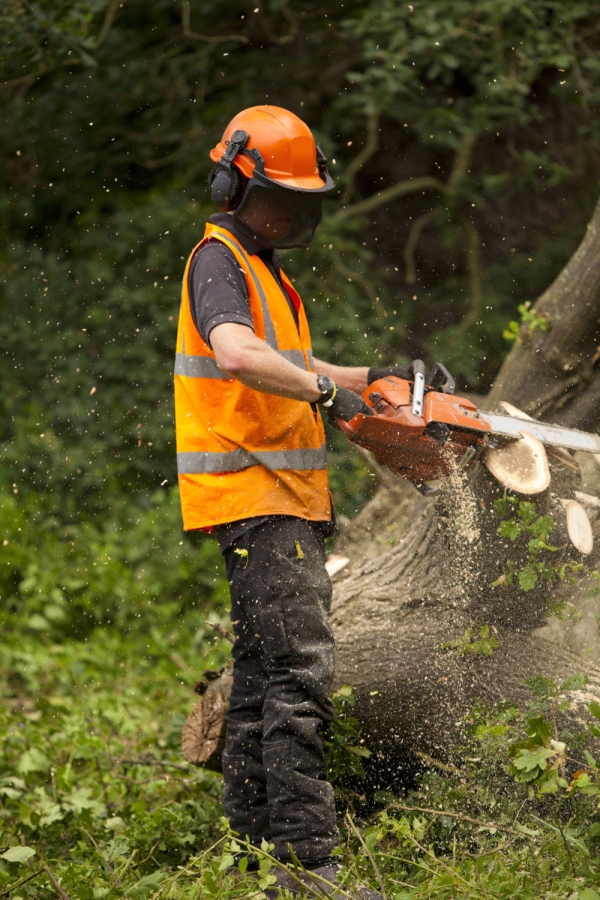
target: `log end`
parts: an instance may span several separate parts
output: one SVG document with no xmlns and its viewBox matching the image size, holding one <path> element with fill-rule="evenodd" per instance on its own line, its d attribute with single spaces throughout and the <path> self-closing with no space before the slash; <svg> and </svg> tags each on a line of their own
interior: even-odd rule
<svg viewBox="0 0 600 900">
<path fill-rule="evenodd" d="M 567 529 L 570 541 L 577 550 L 584 555 L 588 555 L 592 552 L 593 546 L 593 533 L 591 523 L 585 508 L 578 501 L 570 501 L 566 508 L 566 515 Z"/>
<path fill-rule="evenodd" d="M 550 472 L 545 448 L 537 439 L 523 431 L 521 439 L 500 448 L 486 450 L 483 460 L 484 464 L 495 478 L 505 487 L 517 493 L 528 495 L 541 493 L 550 486 Z"/>
</svg>

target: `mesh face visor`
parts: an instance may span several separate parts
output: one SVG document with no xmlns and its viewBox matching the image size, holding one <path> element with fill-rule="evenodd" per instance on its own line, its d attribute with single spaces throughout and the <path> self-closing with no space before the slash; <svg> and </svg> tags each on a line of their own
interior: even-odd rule
<svg viewBox="0 0 600 900">
<path fill-rule="evenodd" d="M 326 161 L 321 151 L 317 147 L 317 161 L 320 175 L 324 183 L 322 188 L 306 190 L 291 187 L 272 180 L 264 172 L 264 167 L 257 162 L 254 172 L 247 184 L 242 200 L 234 213 L 239 228 L 250 236 L 256 238 L 277 249 L 305 248 L 309 247 L 322 217 L 322 203 L 325 195 L 335 186 L 327 171 Z M 246 219 L 253 224 L 248 224 Z"/>
</svg>

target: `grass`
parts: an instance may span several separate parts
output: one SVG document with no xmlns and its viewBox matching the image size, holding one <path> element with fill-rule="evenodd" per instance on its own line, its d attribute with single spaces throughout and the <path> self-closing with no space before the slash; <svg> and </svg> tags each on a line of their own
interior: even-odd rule
<svg viewBox="0 0 600 900">
<path fill-rule="evenodd" d="M 274 878 L 269 845 L 260 850 L 261 869 L 258 875 L 244 874 L 244 863 L 233 869 L 234 857 L 244 848 L 228 830 L 220 802 L 221 776 L 188 766 L 180 757 L 180 728 L 193 701 L 193 679 L 205 667 L 219 665 L 226 656 L 227 644 L 209 635 L 123 635 L 118 630 L 98 628 L 84 641 L 51 642 L 44 635 L 9 637 L 0 649 L 2 703 L 0 730 L 0 897 L 81 900 L 109 900 L 113 898 L 193 900 L 259 898 Z M 510 772 L 509 744 L 521 735 L 525 720 L 513 707 L 475 711 L 469 724 L 472 745 L 442 771 L 433 761 L 420 775 L 417 788 L 403 797 L 380 791 L 367 810 L 352 787 L 366 755 L 351 721 L 348 690 L 338 698 L 345 715 L 329 745 L 340 808 L 342 880 L 345 885 L 360 883 L 384 887 L 388 900 L 543 898 L 598 900 L 600 883 L 597 797 L 566 793 L 542 795 L 530 784 L 516 782 Z"/>
</svg>

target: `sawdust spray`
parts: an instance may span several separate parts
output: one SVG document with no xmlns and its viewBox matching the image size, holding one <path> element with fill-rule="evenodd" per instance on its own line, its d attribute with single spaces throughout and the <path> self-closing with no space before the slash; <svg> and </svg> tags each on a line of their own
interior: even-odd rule
<svg viewBox="0 0 600 900">
<path fill-rule="evenodd" d="M 449 554 L 449 580 L 455 589 L 460 600 L 466 605 L 472 591 L 480 581 L 479 562 L 479 554 L 481 534 L 477 501 L 464 468 L 461 468 L 453 454 L 447 453 L 447 458 L 449 469 L 449 476 L 442 484 L 440 497 L 447 514 L 445 518 L 446 536 Z"/>
</svg>

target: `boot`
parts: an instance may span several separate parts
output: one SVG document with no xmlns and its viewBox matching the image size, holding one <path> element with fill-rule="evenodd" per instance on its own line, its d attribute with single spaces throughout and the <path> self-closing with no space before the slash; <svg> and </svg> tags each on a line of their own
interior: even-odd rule
<svg viewBox="0 0 600 900">
<path fill-rule="evenodd" d="M 307 887 L 306 894 L 311 898 L 324 898 L 324 895 L 333 900 L 348 900 L 336 887 L 337 883 L 337 867 L 333 865 L 323 865 L 307 871 L 298 871 L 297 875 Z M 275 887 L 264 892 L 270 900 L 277 900 L 281 890 L 286 889 L 293 894 L 300 894 L 300 887 L 287 871 L 279 870 L 274 874 L 278 875 Z M 383 900 L 383 894 L 363 886 L 358 886 L 352 889 L 344 888 L 345 892 L 357 900 Z M 313 875 L 318 876 L 325 881 L 310 877 Z"/>
</svg>

